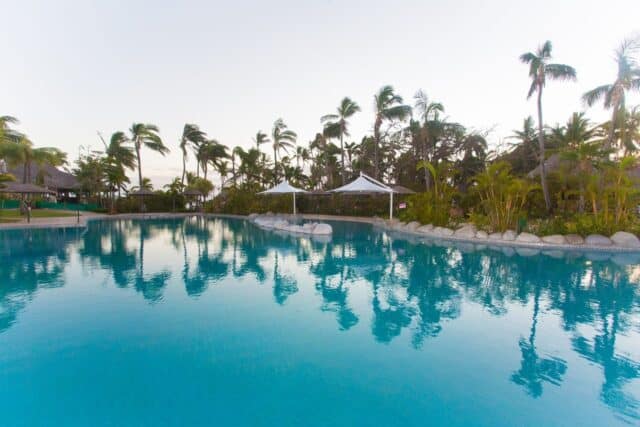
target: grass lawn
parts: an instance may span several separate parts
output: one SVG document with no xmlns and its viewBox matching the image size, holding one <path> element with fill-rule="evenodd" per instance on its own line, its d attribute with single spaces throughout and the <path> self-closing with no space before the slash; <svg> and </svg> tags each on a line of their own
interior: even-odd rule
<svg viewBox="0 0 640 427">
<path fill-rule="evenodd" d="M 76 213 L 67 211 L 50 210 L 46 209 L 33 209 L 32 212 L 32 218 L 42 218 L 65 217 L 71 217 L 76 215 Z M 26 218 L 26 216 L 21 216 L 18 209 L 7 209 L 3 210 L 0 210 L 0 222 L 16 222 Z"/>
</svg>

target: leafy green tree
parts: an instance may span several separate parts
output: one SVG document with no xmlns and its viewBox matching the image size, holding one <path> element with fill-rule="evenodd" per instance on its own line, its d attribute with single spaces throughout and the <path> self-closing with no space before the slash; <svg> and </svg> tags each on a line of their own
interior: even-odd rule
<svg viewBox="0 0 640 427">
<path fill-rule="evenodd" d="M 403 104 L 403 98 L 395 93 L 394 88 L 390 85 L 384 85 L 374 96 L 375 121 L 374 124 L 374 178 L 380 179 L 380 149 L 383 137 L 381 133 L 381 127 L 385 121 L 404 120 L 411 115 L 411 107 Z"/>
<path fill-rule="evenodd" d="M 275 183 L 278 179 L 278 154 L 283 151 L 286 153 L 295 146 L 297 135 L 294 131 L 290 130 L 281 117 L 274 122 L 272 130 L 271 137 L 274 159 L 274 171 Z"/>
<path fill-rule="evenodd" d="M 337 114 L 329 114 L 322 117 L 321 120 L 324 126 L 323 132 L 326 137 L 333 138 L 338 138 L 340 142 L 341 168 L 342 183 L 344 184 L 346 179 L 345 157 L 344 154 L 344 136 L 350 136 L 348 129 L 348 119 L 361 110 L 358 104 L 346 96 L 340 103 L 337 109 Z"/>
<path fill-rule="evenodd" d="M 191 146 L 197 148 L 198 146 L 206 141 L 206 133 L 201 130 L 196 124 L 191 124 L 187 123 L 184 126 L 179 146 L 182 152 L 182 164 L 183 168 L 182 172 L 181 183 L 184 187 L 186 174 L 186 164 L 188 153 L 188 147 Z"/>
<path fill-rule="evenodd" d="M 576 70 L 572 67 L 564 64 L 548 63 L 552 58 L 552 45 L 550 41 L 546 41 L 543 45 L 539 46 L 535 52 L 528 52 L 520 56 L 520 60 L 524 63 L 529 65 L 529 76 L 532 80 L 527 99 L 537 92 L 538 127 L 539 154 L 540 160 L 540 174 L 541 184 L 547 212 L 550 212 L 552 207 L 546 176 L 545 161 L 545 135 L 543 129 L 544 125 L 542 111 L 542 95 L 547 79 L 556 80 L 576 80 Z"/>
<path fill-rule="evenodd" d="M 587 92 L 583 96 L 583 100 L 587 106 L 591 106 L 600 100 L 604 100 L 604 107 L 608 109 L 612 109 L 611 124 L 605 149 L 614 148 L 615 129 L 620 126 L 621 120 L 620 113 L 624 111 L 626 94 L 629 92 L 640 92 L 640 68 L 634 56 L 640 48 L 640 41 L 637 39 L 629 39 L 623 41 L 619 48 L 615 52 L 615 58 L 617 65 L 617 73 L 616 78 L 613 83 L 599 86 Z"/>
<path fill-rule="evenodd" d="M 256 148 L 259 152 L 261 146 L 270 142 L 271 142 L 267 134 L 263 133 L 260 129 L 253 138 L 253 142 L 256 144 Z"/>
<path fill-rule="evenodd" d="M 143 146 L 164 156 L 169 152 L 169 148 L 165 147 L 159 134 L 159 130 L 157 126 L 153 124 L 133 123 L 129 131 L 130 135 L 129 139 L 133 143 L 136 156 L 136 161 L 138 172 L 138 178 L 139 188 L 143 188 L 142 166 L 141 157 L 141 151 Z"/>
<path fill-rule="evenodd" d="M 177 177 L 168 184 L 164 185 L 166 192 L 171 196 L 172 200 L 172 211 L 175 212 L 176 208 L 176 198 L 183 193 L 185 187 L 183 183 L 181 178 Z"/>
</svg>

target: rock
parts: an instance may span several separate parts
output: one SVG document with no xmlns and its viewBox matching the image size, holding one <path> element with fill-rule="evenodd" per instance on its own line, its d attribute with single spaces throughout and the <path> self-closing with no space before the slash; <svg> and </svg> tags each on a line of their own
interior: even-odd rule
<svg viewBox="0 0 640 427">
<path fill-rule="evenodd" d="M 502 240 L 502 236 L 503 234 L 499 232 L 495 232 L 488 235 L 488 239 L 491 240 Z"/>
<path fill-rule="evenodd" d="M 398 222 L 394 224 L 392 228 L 395 230 L 400 231 L 404 231 L 406 224 L 405 222 Z"/>
<path fill-rule="evenodd" d="M 567 239 L 562 235 L 557 234 L 555 235 L 551 235 L 542 237 L 542 241 L 545 243 L 550 244 L 560 245 L 567 244 Z"/>
<path fill-rule="evenodd" d="M 605 247 L 614 245 L 613 244 L 613 242 L 608 237 L 601 235 L 597 234 L 593 234 L 588 236 L 585 240 L 585 244 L 587 245 Z"/>
<path fill-rule="evenodd" d="M 621 266 L 634 265 L 640 263 L 640 254 L 635 252 L 633 253 L 622 253 L 612 256 L 611 259 L 613 262 Z"/>
<path fill-rule="evenodd" d="M 566 234 L 565 238 L 568 244 L 573 245 L 582 245 L 586 242 L 585 241 L 583 237 L 577 234 Z"/>
<path fill-rule="evenodd" d="M 253 220 L 259 216 L 260 215 L 256 213 L 252 213 L 248 215 L 248 218 L 251 220 Z"/>
<path fill-rule="evenodd" d="M 279 220 L 273 223 L 273 228 L 277 229 L 278 230 L 287 230 L 288 226 L 289 228 L 289 224 L 287 221 L 281 220 Z"/>
<path fill-rule="evenodd" d="M 475 236 L 475 238 L 485 240 L 486 238 L 487 240 L 489 236 L 487 232 L 482 230 L 478 230 Z"/>
<path fill-rule="evenodd" d="M 550 257 L 558 259 L 562 259 L 565 258 L 565 254 L 563 251 L 559 250 L 547 250 L 542 252 L 542 254 L 543 254 Z"/>
<path fill-rule="evenodd" d="M 319 223 L 314 227 L 313 232 L 314 235 L 327 235 L 332 234 L 332 228 L 329 224 L 323 223 Z"/>
<path fill-rule="evenodd" d="M 614 234 L 610 237 L 611 241 L 616 245 L 621 247 L 632 248 L 640 248 L 640 240 L 636 235 L 627 232 L 619 231 Z"/>
<path fill-rule="evenodd" d="M 420 223 L 416 221 L 412 221 L 408 223 L 407 223 L 405 227 L 405 230 L 408 231 L 415 231 L 419 226 L 420 228 Z"/>
<path fill-rule="evenodd" d="M 533 234 L 524 232 L 522 233 L 521 233 L 516 237 L 516 241 L 522 243 L 541 243 L 542 241 L 539 237 Z"/>
<path fill-rule="evenodd" d="M 521 256 L 526 257 L 535 256 L 540 254 L 540 251 L 537 249 L 521 247 L 515 249 L 517 254 Z"/>
<path fill-rule="evenodd" d="M 502 240 L 507 241 L 513 241 L 515 240 L 517 236 L 514 230 L 506 230 L 502 235 Z"/>
<path fill-rule="evenodd" d="M 400 222 L 398 219 L 394 218 L 394 219 L 387 220 L 386 223 L 387 227 L 391 229 L 395 228 L 396 225 Z"/>
<path fill-rule="evenodd" d="M 448 228 L 444 227 L 435 227 L 432 233 L 438 236 L 444 236 L 444 237 L 453 235 L 454 231 Z"/>
<path fill-rule="evenodd" d="M 419 227 L 416 230 L 417 232 L 425 234 L 430 234 L 433 232 L 434 228 L 435 227 L 431 224 L 427 224 Z"/>
<path fill-rule="evenodd" d="M 310 233 L 312 232 L 315 227 L 316 227 L 317 223 L 304 223 L 302 227 L 305 232 Z"/>
<path fill-rule="evenodd" d="M 454 235 L 457 237 L 469 239 L 474 238 L 476 235 L 477 230 L 475 226 L 465 226 L 455 231 Z"/>
</svg>

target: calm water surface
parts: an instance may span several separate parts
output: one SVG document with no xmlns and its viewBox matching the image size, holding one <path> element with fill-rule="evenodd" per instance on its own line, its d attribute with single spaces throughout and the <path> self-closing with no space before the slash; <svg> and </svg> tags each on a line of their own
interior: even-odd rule
<svg viewBox="0 0 640 427">
<path fill-rule="evenodd" d="M 94 222 L 85 230 L 0 231 L 0 426 L 160 426 L 164 425 L 297 426 L 608 426 L 640 425 L 640 260 L 627 256 L 540 254 L 524 251 L 484 249 L 466 245 L 434 245 L 383 232 L 364 224 L 334 223 L 334 237 L 320 240 L 265 231 L 241 220 L 191 218 L 184 220 Z"/>
</svg>

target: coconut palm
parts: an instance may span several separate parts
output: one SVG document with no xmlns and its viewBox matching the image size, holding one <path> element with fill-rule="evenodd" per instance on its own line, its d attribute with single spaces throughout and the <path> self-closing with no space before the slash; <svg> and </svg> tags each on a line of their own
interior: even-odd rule
<svg viewBox="0 0 640 427">
<path fill-rule="evenodd" d="M 547 211 L 551 211 L 551 199 L 547 184 L 545 166 L 545 136 L 543 130 L 542 101 L 542 93 L 548 79 L 557 80 L 576 80 L 576 70 L 572 67 L 564 64 L 548 63 L 552 58 L 552 45 L 550 41 L 546 41 L 543 45 L 539 46 L 535 52 L 528 52 L 520 56 L 521 62 L 529 65 L 529 76 L 532 81 L 527 97 L 528 100 L 535 93 L 537 93 L 538 127 L 538 139 L 540 150 L 540 169 L 541 185 Z"/>
<path fill-rule="evenodd" d="M 379 179 L 379 154 L 382 137 L 381 132 L 381 126 L 385 121 L 402 120 L 406 119 L 411 113 L 411 107 L 403 104 L 403 98 L 395 93 L 393 86 L 387 85 L 382 87 L 374 97 L 375 120 L 374 125 L 374 178 Z"/>
<path fill-rule="evenodd" d="M 18 124 L 18 120 L 14 117 L 6 115 L 4 116 L 0 116 L 0 145 L 4 142 L 17 142 L 17 141 L 21 135 L 19 132 L 11 128 L 11 125 Z"/>
<path fill-rule="evenodd" d="M 226 146 L 214 139 L 210 139 L 200 144 L 197 155 L 197 158 L 204 175 L 204 180 L 207 180 L 208 166 L 211 165 L 215 168 L 217 168 L 221 162 L 225 159 L 229 158 L 228 149 Z"/>
<path fill-rule="evenodd" d="M 32 143 L 26 136 L 22 135 L 16 142 L 5 142 L 0 152 L 0 156 L 6 160 L 9 165 L 13 166 L 22 165 L 23 169 L 23 183 L 28 183 L 32 182 L 32 166 L 35 164 L 39 166 L 46 164 L 53 166 L 63 166 L 66 162 L 66 153 L 56 148 L 50 147 L 34 148 Z"/>
<path fill-rule="evenodd" d="M 175 177 L 171 183 L 164 185 L 166 192 L 171 195 L 172 201 L 172 211 L 175 212 L 176 208 L 176 198 L 183 192 L 185 187 L 182 182 L 181 178 Z"/>
<path fill-rule="evenodd" d="M 361 110 L 356 102 L 345 96 L 340 103 L 337 109 L 337 114 L 329 114 L 322 117 L 321 120 L 324 126 L 324 135 L 330 138 L 334 137 L 340 139 L 341 167 L 342 183 L 345 184 L 345 175 L 346 171 L 345 166 L 344 143 L 344 137 L 350 135 L 348 131 L 348 119 Z"/>
<path fill-rule="evenodd" d="M 274 175 L 276 183 L 278 179 L 278 153 L 283 152 L 288 153 L 289 149 L 293 148 L 297 139 L 297 135 L 294 131 L 290 130 L 281 117 L 274 122 L 272 130 L 271 139 L 274 157 Z"/>
<path fill-rule="evenodd" d="M 186 172 L 186 162 L 188 154 L 187 149 L 189 145 L 197 146 L 206 140 L 206 133 L 201 130 L 196 124 L 190 124 L 188 123 L 184 125 L 183 132 L 181 137 L 179 146 L 182 152 L 182 160 L 183 168 L 181 180 L 181 183 L 184 187 L 185 182 Z"/>
<path fill-rule="evenodd" d="M 640 41 L 637 39 L 624 40 L 615 53 L 615 57 L 618 69 L 616 78 L 613 83 L 599 86 L 587 92 L 583 96 L 583 100 L 587 106 L 591 106 L 600 100 L 604 100 L 604 107 L 608 109 L 612 108 L 611 125 L 609 128 L 609 134 L 606 142 L 605 149 L 609 149 L 613 147 L 615 131 L 616 126 L 620 124 L 620 116 L 625 107 L 625 97 L 627 92 L 635 91 L 640 93 L 640 67 L 633 55 L 640 49 Z"/>
<path fill-rule="evenodd" d="M 418 151 L 422 151 L 422 160 L 428 162 L 433 161 L 436 137 L 440 134 L 444 124 L 444 122 L 439 119 L 440 113 L 444 113 L 444 107 L 442 103 L 431 101 L 424 90 L 419 90 L 414 96 L 415 104 L 415 108 L 419 113 L 423 123 L 411 121 L 409 128 L 417 138 L 421 146 Z M 424 174 L 426 189 L 430 191 L 431 176 L 425 167 Z"/>
<path fill-rule="evenodd" d="M 159 130 L 157 126 L 153 124 L 133 123 L 130 129 L 130 135 L 129 139 L 133 143 L 136 156 L 136 162 L 138 171 L 139 187 L 142 188 L 143 180 L 142 174 L 141 151 L 143 146 L 164 156 L 169 152 L 169 148 L 165 147 L 159 135 Z"/>
<path fill-rule="evenodd" d="M 268 135 L 259 130 L 253 139 L 253 141 L 256 145 L 256 147 L 259 151 L 261 145 L 265 144 L 270 142 L 270 138 L 269 140 Z"/>
</svg>

